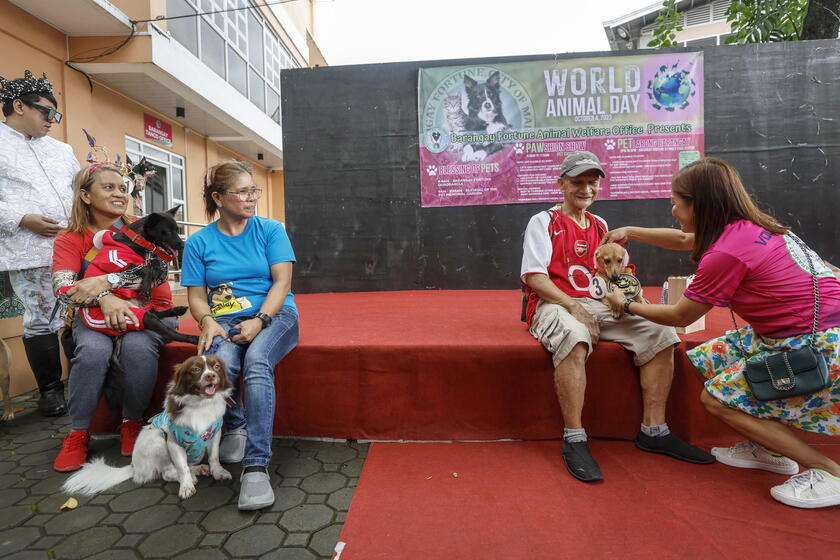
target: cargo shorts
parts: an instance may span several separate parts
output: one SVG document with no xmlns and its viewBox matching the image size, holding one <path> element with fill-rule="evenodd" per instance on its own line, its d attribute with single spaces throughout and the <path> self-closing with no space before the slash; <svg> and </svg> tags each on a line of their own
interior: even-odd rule
<svg viewBox="0 0 840 560">
<path fill-rule="evenodd" d="M 638 366 L 644 365 L 664 349 L 680 344 L 680 340 L 673 327 L 659 325 L 639 316 L 626 314 L 617 319 L 613 318 L 609 306 L 605 303 L 589 298 L 573 298 L 589 313 L 595 318 L 600 328 L 600 340 L 617 342 L 634 354 L 634 363 Z M 585 325 L 576 319 L 561 305 L 540 301 L 532 320 L 530 332 L 553 356 L 553 363 L 555 367 L 567 357 L 575 345 L 581 342 L 587 344 L 587 359 L 594 348 L 589 331 Z"/>
</svg>

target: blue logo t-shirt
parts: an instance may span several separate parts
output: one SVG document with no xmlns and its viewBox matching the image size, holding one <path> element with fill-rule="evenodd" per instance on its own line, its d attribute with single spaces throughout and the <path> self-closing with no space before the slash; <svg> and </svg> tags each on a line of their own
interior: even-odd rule
<svg viewBox="0 0 840 560">
<path fill-rule="evenodd" d="M 208 303 L 214 316 L 256 315 L 273 283 L 270 266 L 282 262 L 295 262 L 295 256 L 284 227 L 280 222 L 258 216 L 249 219 L 244 232 L 235 236 L 227 236 L 219 230 L 215 221 L 188 238 L 185 248 L 182 265 L 182 286 L 204 286 L 208 288 Z M 295 308 L 294 297 L 290 290 L 283 305 Z"/>
</svg>

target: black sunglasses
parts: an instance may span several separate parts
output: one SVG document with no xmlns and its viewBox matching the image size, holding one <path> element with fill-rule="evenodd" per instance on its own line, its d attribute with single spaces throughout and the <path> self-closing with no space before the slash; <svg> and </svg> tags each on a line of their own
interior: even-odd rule
<svg viewBox="0 0 840 560">
<path fill-rule="evenodd" d="M 60 123 L 62 119 L 63 115 L 55 109 L 53 108 L 34 103 L 27 103 L 27 105 L 38 110 L 43 113 L 46 117 L 48 121 L 53 121 L 56 123 Z"/>
</svg>

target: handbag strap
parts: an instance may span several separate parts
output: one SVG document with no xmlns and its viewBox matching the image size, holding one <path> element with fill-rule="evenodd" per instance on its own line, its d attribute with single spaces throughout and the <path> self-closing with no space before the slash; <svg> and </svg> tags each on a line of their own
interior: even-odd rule
<svg viewBox="0 0 840 560">
<path fill-rule="evenodd" d="M 802 251 L 806 258 L 812 280 L 814 299 L 814 312 L 813 321 L 810 339 L 808 345 L 814 348 L 813 344 L 816 333 L 818 329 L 819 313 L 819 292 L 817 274 L 811 256 L 810 250 L 795 234 L 789 233 L 790 237 Z M 739 329 L 731 305 L 729 308 L 742 356 L 746 360 L 747 358 L 740 335 Z"/>
</svg>

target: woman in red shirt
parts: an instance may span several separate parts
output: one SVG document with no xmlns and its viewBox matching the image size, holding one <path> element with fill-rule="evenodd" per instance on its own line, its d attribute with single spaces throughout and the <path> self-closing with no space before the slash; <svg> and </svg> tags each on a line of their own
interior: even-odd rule
<svg viewBox="0 0 840 560">
<path fill-rule="evenodd" d="M 85 278 L 85 270 L 98 251 L 93 244 L 94 233 L 106 229 L 118 230 L 131 219 L 125 215 L 131 200 L 120 169 L 111 164 L 93 164 L 79 171 L 74 184 L 74 199 L 68 229 L 56 238 L 53 259 L 53 286 L 55 290 L 74 286 L 58 297 L 64 304 L 73 307 L 100 306 L 107 326 L 120 331 L 126 331 L 126 318 L 137 321 L 127 302 L 111 294 L 111 288 L 139 288 L 140 278 L 134 269 L 128 268 L 124 272 Z M 76 470 L 86 461 L 90 436 L 89 427 L 101 396 L 113 347 L 113 339 L 105 334 L 89 329 L 81 319 L 80 313 L 72 318 L 72 340 L 74 345 L 69 380 L 69 407 L 73 430 L 64 439 L 61 450 L 54 462 L 55 470 L 65 472 Z M 120 429 L 122 456 L 131 456 L 156 379 L 159 351 L 164 342 L 160 336 L 150 331 L 132 331 L 123 335 L 120 360 L 124 370 L 123 419 Z M 152 303 L 157 310 L 172 307 L 170 286 L 165 283 L 152 290 Z M 172 328 L 177 327 L 177 319 L 164 319 Z"/>
</svg>

